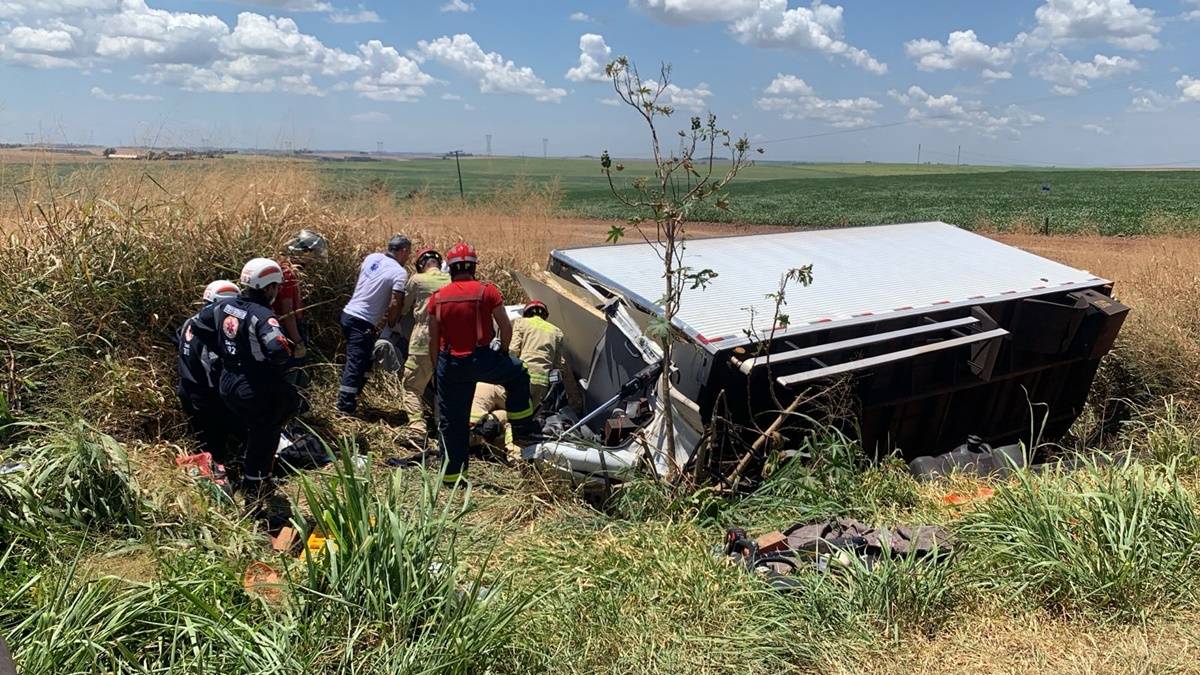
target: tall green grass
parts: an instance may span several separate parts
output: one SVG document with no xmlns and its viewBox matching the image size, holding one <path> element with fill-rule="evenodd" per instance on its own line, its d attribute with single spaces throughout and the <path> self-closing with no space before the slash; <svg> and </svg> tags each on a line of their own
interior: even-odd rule
<svg viewBox="0 0 1200 675">
<path fill-rule="evenodd" d="M 1200 577 L 1200 524 L 1195 497 L 1181 482 L 1173 465 L 1144 465 L 1128 458 L 1110 466 L 1094 461 L 1075 471 L 1039 475 L 1021 472 L 1013 485 L 999 490 L 986 507 L 966 517 L 958 529 L 969 548 L 969 559 L 982 587 L 1021 602 L 1101 619 L 1144 620 L 1169 610 L 1195 605 Z"/>
<path fill-rule="evenodd" d="M 298 616 L 308 626 L 351 627 L 352 635 L 345 634 L 345 628 L 333 633 L 339 637 L 325 650 L 335 657 L 339 669 L 354 667 L 359 653 L 380 642 L 390 646 L 381 657 L 390 672 L 430 671 L 463 672 L 479 669 L 505 649 L 520 612 L 530 605 L 533 595 L 509 591 L 502 577 L 491 579 L 488 559 L 476 560 L 473 568 L 458 556 L 460 521 L 470 509 L 470 497 L 442 489 L 437 476 L 392 474 L 383 480 L 382 490 L 373 490 L 368 476 L 355 472 L 350 452 L 343 451 L 335 474 L 322 481 L 303 479 L 303 491 L 315 521 L 314 528 L 330 542 L 315 553 L 305 550 L 303 570 L 293 582 Z M 413 500 L 409 484 L 420 480 Z"/>
</svg>

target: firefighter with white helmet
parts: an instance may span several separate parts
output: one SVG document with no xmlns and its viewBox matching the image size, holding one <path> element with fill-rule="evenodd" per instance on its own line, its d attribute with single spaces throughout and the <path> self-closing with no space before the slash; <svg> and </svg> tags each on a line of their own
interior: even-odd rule
<svg viewBox="0 0 1200 675">
<path fill-rule="evenodd" d="M 178 382 L 177 391 L 182 410 L 188 415 L 192 432 L 199 440 L 203 449 L 212 454 L 218 462 L 224 462 L 226 441 L 230 432 L 229 414 L 219 396 L 220 362 L 215 353 L 205 347 L 192 327 L 198 316 L 194 315 L 186 320 L 176 333 Z M 202 296 L 202 301 L 206 306 L 219 300 L 234 298 L 238 293 L 238 287 L 233 281 L 217 280 L 207 284 Z"/>
<path fill-rule="evenodd" d="M 273 503 L 274 487 L 271 476 L 283 426 L 300 409 L 300 398 L 295 388 L 286 378 L 285 366 L 291 354 L 291 345 L 282 332 L 279 321 L 270 307 L 283 281 L 282 269 L 275 260 L 255 257 L 244 265 L 240 279 L 241 292 L 235 297 L 218 300 L 202 309 L 194 323 L 194 330 L 206 347 L 215 353 L 222 362 L 222 370 L 219 388 L 222 401 L 244 426 L 246 434 L 241 487 L 248 510 L 255 517 L 267 521 L 271 530 L 281 528 L 290 514 Z"/>
</svg>

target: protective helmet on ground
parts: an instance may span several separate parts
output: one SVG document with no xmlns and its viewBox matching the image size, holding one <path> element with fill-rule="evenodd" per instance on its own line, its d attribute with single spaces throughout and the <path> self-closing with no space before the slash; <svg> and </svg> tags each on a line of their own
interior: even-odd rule
<svg viewBox="0 0 1200 675">
<path fill-rule="evenodd" d="M 422 270 L 426 264 L 428 260 L 433 259 L 437 261 L 440 267 L 442 260 L 441 254 L 433 248 L 425 248 L 417 254 L 415 265 L 418 271 Z"/>
<path fill-rule="evenodd" d="M 203 293 L 202 298 L 205 303 L 210 303 L 218 299 L 236 297 L 239 292 L 237 285 L 231 281 L 222 279 L 210 282 L 205 288 Z"/>
<path fill-rule="evenodd" d="M 477 255 L 475 249 L 469 244 L 465 242 L 459 242 L 452 247 L 446 254 L 446 262 L 449 266 L 452 272 L 460 270 L 474 270 L 477 263 Z"/>
<path fill-rule="evenodd" d="M 544 302 L 535 299 L 526 304 L 522 311 L 522 316 L 526 317 L 535 316 L 539 316 L 544 319 L 549 317 L 548 309 Z"/>
<path fill-rule="evenodd" d="M 308 229 L 301 229 L 296 236 L 287 243 L 286 248 L 287 252 L 294 255 L 307 254 L 322 258 L 328 257 L 328 245 L 326 239 L 318 233 Z"/>
<path fill-rule="evenodd" d="M 247 288 L 256 289 L 264 289 L 273 284 L 282 283 L 283 277 L 280 265 L 274 260 L 267 258 L 254 258 L 247 262 L 243 267 L 240 278 L 240 283 Z"/>
</svg>

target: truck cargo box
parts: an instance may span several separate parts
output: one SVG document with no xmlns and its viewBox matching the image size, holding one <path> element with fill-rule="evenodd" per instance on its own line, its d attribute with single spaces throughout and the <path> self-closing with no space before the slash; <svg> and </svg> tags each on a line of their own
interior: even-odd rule
<svg viewBox="0 0 1200 675">
<path fill-rule="evenodd" d="M 686 288 L 674 322 L 674 383 L 707 425 L 720 394 L 724 413 L 747 427 L 764 428 L 798 392 L 844 383 L 853 393 L 851 430 L 871 452 L 898 451 L 909 458 L 949 451 L 971 434 L 993 445 L 1061 437 L 1081 412 L 1100 360 L 1110 349 L 1129 309 L 1112 299 L 1112 282 L 939 221 L 689 240 L 682 265 L 717 273 L 707 288 Z M 576 304 L 620 302 L 639 326 L 663 311 L 658 303 L 664 284 L 660 254 L 649 243 L 642 242 L 556 250 L 551 253 L 548 270 Z M 576 344 L 573 362 L 594 364 L 603 342 L 594 306 L 591 321 L 563 328 Z M 814 268 L 810 287 L 788 286 L 785 304 L 777 317 L 774 295 L 787 271 L 809 264 Z M 586 397 L 596 404 L 607 391 Z M 527 290 L 546 295 L 544 284 Z"/>
</svg>

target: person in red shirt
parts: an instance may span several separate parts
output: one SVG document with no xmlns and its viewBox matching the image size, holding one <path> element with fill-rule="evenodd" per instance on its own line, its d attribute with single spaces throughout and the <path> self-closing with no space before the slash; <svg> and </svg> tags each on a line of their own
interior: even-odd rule
<svg viewBox="0 0 1200 675">
<path fill-rule="evenodd" d="M 476 280 L 477 254 L 469 244 L 461 242 L 450 249 L 446 256 L 452 279 L 450 284 L 435 292 L 428 301 L 430 354 L 436 374 L 439 420 L 439 435 L 445 460 L 444 482 L 452 485 L 465 475 L 468 463 L 470 408 L 476 385 L 480 381 L 505 387 L 507 416 L 512 427 L 515 444 L 519 446 L 538 440 L 539 432 L 533 418 L 529 375 L 521 361 L 507 354 L 513 331 L 500 292 L 494 285 Z M 496 336 L 493 321 L 499 328 L 499 350 L 493 350 L 491 344 Z"/>
<path fill-rule="evenodd" d="M 280 264 L 284 280 L 272 305 L 272 311 L 278 316 L 284 334 L 293 345 L 293 353 L 286 367 L 289 381 L 299 387 L 308 383 L 302 369 L 307 362 L 307 331 L 304 321 L 304 308 L 300 280 L 296 270 L 308 259 L 322 259 L 327 257 L 327 243 L 322 235 L 307 229 L 303 229 L 285 245 L 287 256 Z"/>
</svg>

